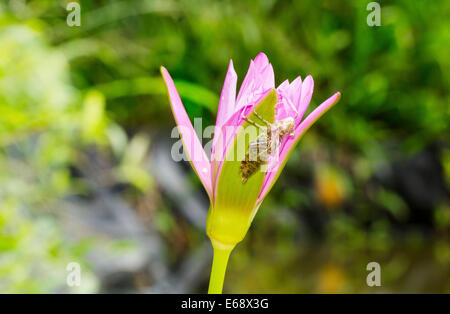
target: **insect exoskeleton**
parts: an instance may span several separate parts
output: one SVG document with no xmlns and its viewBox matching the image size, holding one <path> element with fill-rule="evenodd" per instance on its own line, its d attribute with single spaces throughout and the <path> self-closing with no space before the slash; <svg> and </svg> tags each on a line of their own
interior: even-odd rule
<svg viewBox="0 0 450 314">
<path fill-rule="evenodd" d="M 295 120 L 292 116 L 281 120 L 277 120 L 273 123 L 268 122 L 255 111 L 253 111 L 254 115 L 265 124 L 265 127 L 245 117 L 245 121 L 261 130 L 261 132 L 255 140 L 250 142 L 248 149 L 245 155 L 245 159 L 240 163 L 240 172 L 243 183 L 246 183 L 249 178 L 265 164 L 272 153 L 278 153 L 279 146 L 286 135 L 293 137 L 295 132 Z"/>
</svg>

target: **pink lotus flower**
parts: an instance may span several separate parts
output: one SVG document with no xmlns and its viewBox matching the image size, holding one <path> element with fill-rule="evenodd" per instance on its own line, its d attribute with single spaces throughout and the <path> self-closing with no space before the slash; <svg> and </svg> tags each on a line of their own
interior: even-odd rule
<svg viewBox="0 0 450 314">
<path fill-rule="evenodd" d="M 231 251 L 245 236 L 258 209 L 280 174 L 291 152 L 302 136 L 316 120 L 332 107 L 340 99 L 340 92 L 336 93 L 326 100 L 303 120 L 303 116 L 311 100 L 314 82 L 311 76 L 307 76 L 303 82 L 299 76 L 290 83 L 286 80 L 276 88 L 273 69 L 265 54 L 260 53 L 251 63 L 237 96 L 236 91 L 237 77 L 231 60 L 230 62 L 220 98 L 210 160 L 197 137 L 171 77 L 165 67 L 160 68 L 167 87 L 173 113 L 189 158 L 209 197 L 211 202 L 207 223 L 207 233 L 211 240 L 214 248 L 214 258 L 209 291 L 214 293 L 221 292 L 227 261 Z M 235 153 L 239 150 L 238 143 L 245 143 L 244 150 L 248 148 L 248 143 L 256 139 L 258 132 L 245 139 L 247 126 L 253 127 L 248 121 L 258 121 L 257 114 L 270 123 L 292 117 L 295 127 L 292 136 L 287 135 L 281 138 L 278 150 L 267 159 L 267 171 L 259 171 L 252 175 L 244 185 L 240 175 L 240 167 L 243 156 L 235 158 Z"/>
</svg>

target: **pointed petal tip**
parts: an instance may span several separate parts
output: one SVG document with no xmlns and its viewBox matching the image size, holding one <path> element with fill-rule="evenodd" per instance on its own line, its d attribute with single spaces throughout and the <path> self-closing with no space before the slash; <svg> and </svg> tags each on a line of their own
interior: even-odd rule
<svg viewBox="0 0 450 314">
<path fill-rule="evenodd" d="M 169 88 L 169 85 L 172 84 L 173 84 L 173 80 L 167 69 L 163 66 L 160 66 L 160 72 L 162 77 L 166 84 L 166 87 Z"/>
<path fill-rule="evenodd" d="M 255 57 L 255 61 L 257 59 L 263 59 L 268 60 L 268 59 L 267 55 L 263 52 L 261 52 Z"/>
<path fill-rule="evenodd" d="M 328 100 L 332 102 L 331 103 L 329 106 L 331 107 L 338 103 L 340 100 L 342 96 L 342 95 L 339 91 L 337 92 L 331 96 Z"/>
<path fill-rule="evenodd" d="M 269 64 L 270 64 L 269 60 L 266 54 L 262 52 L 261 52 L 255 57 L 254 61 L 256 65 L 257 64 L 260 67 L 264 67 Z"/>
<path fill-rule="evenodd" d="M 238 77 L 237 76 L 236 71 L 235 72 L 234 65 L 232 59 L 230 59 L 228 68 L 227 72 L 229 73 L 226 73 L 232 75 L 233 79 Z"/>
<path fill-rule="evenodd" d="M 311 75 L 307 75 L 307 76 L 304 81 L 304 82 L 309 81 L 311 85 L 312 84 L 314 87 L 314 80 L 312 76 Z"/>
<path fill-rule="evenodd" d="M 259 57 L 260 58 L 267 58 L 267 55 L 263 52 L 261 52 L 257 54 L 255 58 L 255 59 Z"/>
</svg>

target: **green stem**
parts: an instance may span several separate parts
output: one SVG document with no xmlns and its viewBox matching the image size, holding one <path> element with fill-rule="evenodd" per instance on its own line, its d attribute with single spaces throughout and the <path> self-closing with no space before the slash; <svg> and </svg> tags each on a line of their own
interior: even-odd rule
<svg viewBox="0 0 450 314">
<path fill-rule="evenodd" d="M 230 254 L 233 249 L 235 245 L 226 245 L 211 239 L 214 251 L 213 254 L 213 261 L 210 278 L 209 288 L 208 293 L 211 294 L 221 294 L 222 292 L 225 275 L 227 265 Z"/>
</svg>

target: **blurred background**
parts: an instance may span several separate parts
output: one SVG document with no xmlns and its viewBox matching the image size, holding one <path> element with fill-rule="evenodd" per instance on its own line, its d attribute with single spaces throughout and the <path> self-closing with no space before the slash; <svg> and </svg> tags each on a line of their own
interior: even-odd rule
<svg viewBox="0 0 450 314">
<path fill-rule="evenodd" d="M 190 164 L 171 160 L 171 145 L 177 141 L 169 136 L 175 124 L 158 67 L 164 64 L 174 79 L 190 118 L 203 117 L 203 127 L 214 124 L 218 99 L 230 57 L 233 61 L 241 84 L 251 58 L 264 51 L 273 65 L 277 85 L 286 79 L 312 74 L 316 83 L 310 110 L 338 90 L 343 96 L 339 104 L 318 121 L 298 145 L 276 185 L 261 207 L 245 240 L 233 251 L 223 292 L 244 293 L 450 293 L 450 152 L 449 137 L 450 1 L 381 1 L 381 27 L 369 27 L 366 22 L 368 1 L 227 1 L 181 0 L 81 1 L 81 27 L 69 27 L 66 22 L 68 0 L 7 0 L 0 2 L 0 293 L 99 292 L 151 293 L 156 292 L 206 292 L 213 252 L 204 231 L 208 199 Z M 366 286 L 367 264 L 374 261 L 381 265 L 381 287 Z M 81 264 L 81 285 L 72 287 L 66 284 L 68 262 Z"/>
</svg>

